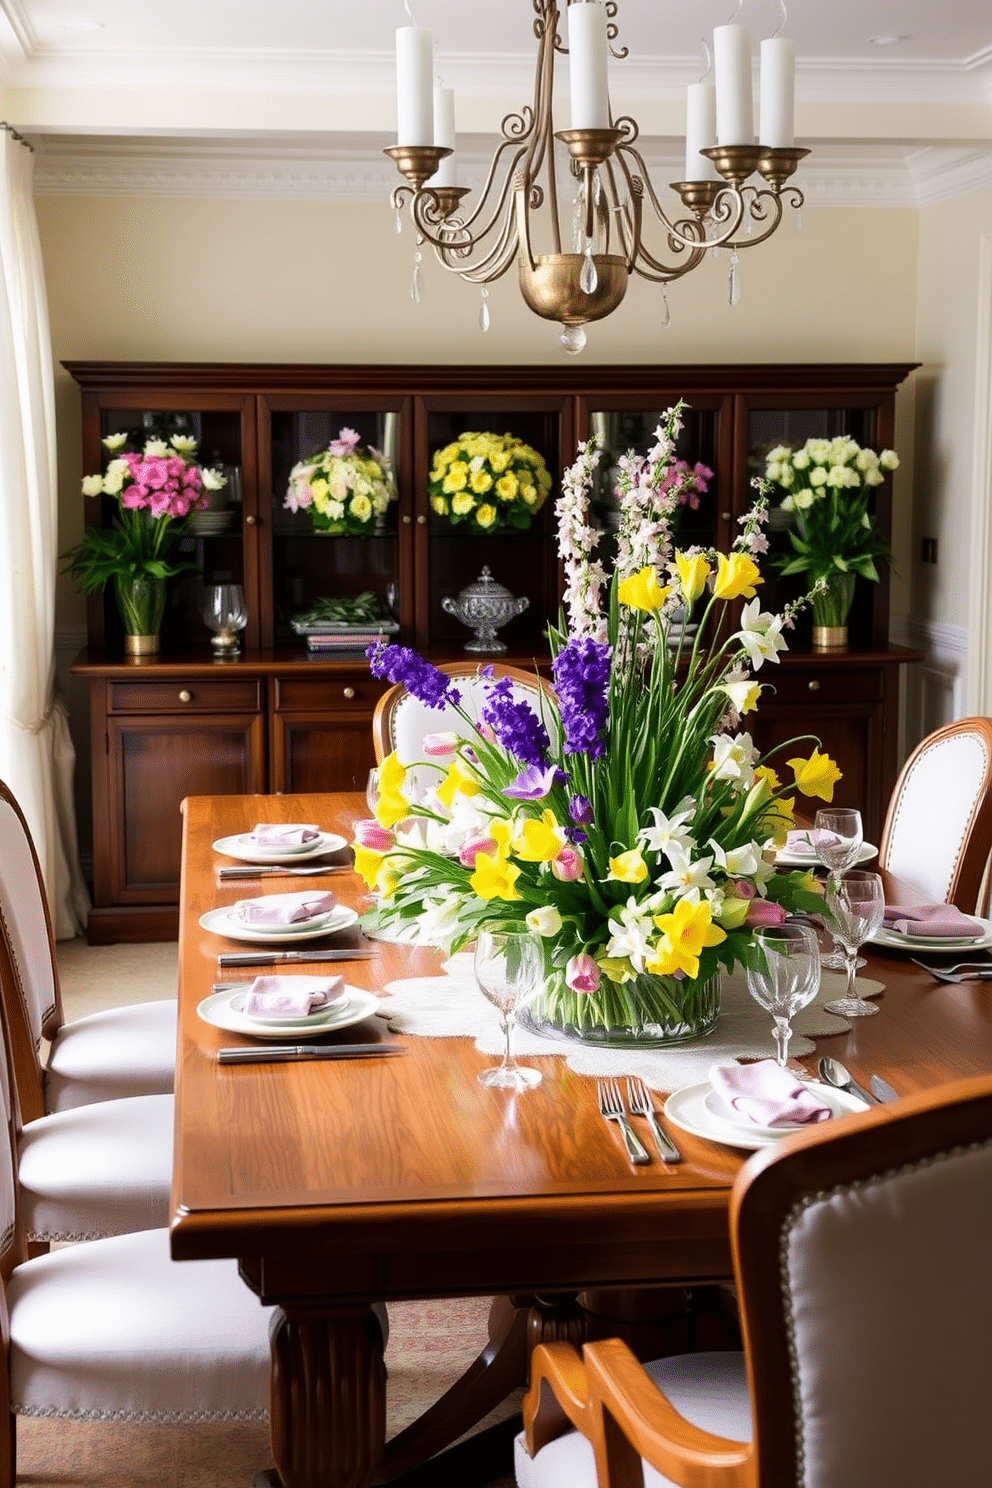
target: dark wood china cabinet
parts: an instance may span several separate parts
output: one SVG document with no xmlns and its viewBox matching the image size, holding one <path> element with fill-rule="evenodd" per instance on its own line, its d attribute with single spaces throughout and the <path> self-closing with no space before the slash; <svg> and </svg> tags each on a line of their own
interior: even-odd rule
<svg viewBox="0 0 992 1488">
<path fill-rule="evenodd" d="M 73 667 L 90 683 L 95 900 L 88 929 L 91 941 L 166 939 L 176 934 L 182 798 L 192 794 L 361 789 L 373 759 L 370 720 L 384 685 L 372 678 L 362 653 L 310 654 L 291 619 L 319 598 L 349 598 L 369 590 L 393 605 L 400 640 L 436 660 L 463 656 L 469 632 L 441 603 L 478 578 L 483 567 L 529 606 L 501 632 L 511 660 L 526 666 L 546 657 L 545 627 L 558 613 L 560 578 L 554 527 L 554 494 L 580 440 L 597 431 L 606 448 L 596 498 L 597 519 L 609 531 L 613 463 L 628 448 L 645 449 L 663 412 L 681 398 L 687 403 L 681 450 L 714 472 L 699 510 L 685 513 L 680 540 L 728 546 L 751 499 L 750 481 L 772 444 L 843 432 L 874 448 L 893 445 L 895 391 L 912 370 L 909 364 L 614 366 L 354 366 L 72 362 L 65 364 L 81 390 L 84 471 L 100 470 L 107 433 L 180 430 L 196 435 L 200 460 L 224 466 L 229 478 L 216 516 L 182 541 L 191 571 L 172 581 L 160 652 L 151 660 L 126 658 L 111 593 L 88 601 L 88 645 Z M 846 653 L 812 654 L 808 622 L 800 622 L 757 715 L 755 734 L 762 749 L 802 734 L 815 734 L 844 770 L 843 799 L 864 812 L 866 833 L 876 841 L 896 769 L 899 666 L 914 655 L 888 644 L 888 582 L 859 586 Z M 426 483 L 435 451 L 467 430 L 515 434 L 542 452 L 555 479 L 552 496 L 526 531 L 469 536 L 431 511 Z M 314 534 L 307 514 L 283 506 L 292 464 L 326 445 L 344 426 L 393 457 L 399 493 L 380 532 L 368 538 Z M 249 609 L 243 649 L 235 659 L 215 660 L 201 614 L 203 586 L 215 582 L 241 583 Z M 83 498 L 86 524 L 110 522 L 114 505 L 105 498 Z M 878 488 L 876 514 L 885 532 L 892 526 L 889 483 Z M 774 607 L 785 592 L 768 568 L 762 607 Z"/>
</svg>

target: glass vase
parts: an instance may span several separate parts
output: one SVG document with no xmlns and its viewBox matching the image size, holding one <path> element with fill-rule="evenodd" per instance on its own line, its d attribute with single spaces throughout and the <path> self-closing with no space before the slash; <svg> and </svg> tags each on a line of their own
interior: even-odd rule
<svg viewBox="0 0 992 1488">
<path fill-rule="evenodd" d="M 146 655 L 159 651 L 159 635 L 165 610 L 167 579 L 147 576 L 136 578 L 116 576 L 114 580 L 115 599 L 124 630 L 124 651 L 131 655 Z"/>
<path fill-rule="evenodd" d="M 813 648 L 817 650 L 837 650 L 846 649 L 848 642 L 847 622 L 853 600 L 856 577 L 855 573 L 838 574 L 827 580 L 824 588 L 814 592 L 811 603 L 813 620 Z"/>
<path fill-rule="evenodd" d="M 546 979 L 543 993 L 528 1008 L 523 1020 L 541 1032 L 603 1047 L 660 1046 L 702 1038 L 714 1028 L 719 1017 L 721 980 L 720 972 L 702 980 L 644 973 L 618 985 L 604 979 L 596 993 L 576 992 L 566 985 L 563 971 L 555 968 Z"/>
</svg>

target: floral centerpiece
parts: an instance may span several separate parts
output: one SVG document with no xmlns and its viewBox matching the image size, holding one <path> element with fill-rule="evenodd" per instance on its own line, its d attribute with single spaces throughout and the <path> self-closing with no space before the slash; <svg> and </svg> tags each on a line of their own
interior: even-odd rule
<svg viewBox="0 0 992 1488">
<path fill-rule="evenodd" d="M 456 949 L 471 941 L 481 926 L 527 926 L 544 940 L 547 967 L 542 1016 L 583 1038 L 669 1041 L 706 1032 L 718 1015 L 719 972 L 752 957 L 751 929 L 822 907 L 822 899 L 809 873 L 775 871 L 774 854 L 792 823 L 796 792 L 829 800 L 840 771 L 819 749 L 786 758 L 787 785 L 758 753 L 740 718 L 758 706 L 763 666 L 777 663 L 796 604 L 781 616 L 762 611 L 757 596 L 767 503 L 759 498 L 731 552 L 673 551 L 668 534 L 673 497 L 660 491 L 672 457 L 679 410 L 670 412 L 647 458 L 626 463 L 616 564 L 610 577 L 593 554 L 599 536 L 588 524 L 588 494 L 599 451 L 590 441 L 565 477 L 558 512 L 567 622 L 551 632 L 553 697 L 540 712 L 514 697 L 509 679 L 493 680 L 477 726 L 464 714 L 462 729 L 429 735 L 422 741 L 425 760 L 444 764 L 444 779 L 427 793 L 410 790 L 413 772 L 392 755 L 382 762 L 376 819 L 355 824 L 355 865 L 379 898 L 371 917 L 381 928 L 416 927 L 423 939 Z M 400 682 L 431 707 L 462 710 L 456 682 L 406 648 L 385 645 L 369 651 L 373 673 Z M 673 613 L 702 611 L 693 640 Z M 747 600 L 736 625 L 731 601 Z"/>
<path fill-rule="evenodd" d="M 766 457 L 765 480 L 787 491 L 780 508 L 791 515 L 795 525 L 787 532 L 792 552 L 778 561 L 783 575 L 803 575 L 814 591 L 812 598 L 814 625 L 835 628 L 846 624 L 858 575 L 873 582 L 879 579 L 876 560 L 890 558 L 888 544 L 874 526 L 868 507 L 872 490 L 883 482 L 886 473 L 899 467 L 898 455 L 889 448 L 876 453 L 844 435 L 833 439 L 811 438 L 798 451 L 784 444 L 771 449 Z"/>
<path fill-rule="evenodd" d="M 390 461 L 384 453 L 371 446 L 362 451 L 358 432 L 343 427 L 328 446 L 298 462 L 291 470 L 284 506 L 292 511 L 308 510 L 314 531 L 330 534 L 366 536 L 373 532 L 398 494 Z"/>
<path fill-rule="evenodd" d="M 466 432 L 436 453 L 427 484 L 433 512 L 476 533 L 488 533 L 507 528 L 527 530 L 536 512 L 544 505 L 553 481 L 542 456 L 527 443 L 509 433 L 502 435 Z"/>
<path fill-rule="evenodd" d="M 227 478 L 217 470 L 200 466 L 196 460 L 197 441 L 191 436 L 177 433 L 166 439 L 149 438 L 140 452 L 126 448 L 129 435 L 115 432 L 101 440 L 111 457 L 103 474 L 83 476 L 83 495 L 115 497 L 119 508 L 110 528 L 88 527 L 81 541 L 65 555 L 65 568 L 85 595 L 99 592 L 112 582 L 126 637 L 149 638 L 145 648 L 154 650 L 164 611 L 167 579 L 196 565 L 171 561 L 170 555 L 191 514 L 207 507 L 210 493 L 222 489 Z"/>
</svg>

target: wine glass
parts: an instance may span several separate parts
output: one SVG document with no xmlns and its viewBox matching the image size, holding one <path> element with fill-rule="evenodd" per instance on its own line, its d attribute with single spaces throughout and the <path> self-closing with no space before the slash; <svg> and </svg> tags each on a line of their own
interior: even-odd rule
<svg viewBox="0 0 992 1488">
<path fill-rule="evenodd" d="M 844 1017 L 872 1016 L 880 1011 L 876 1005 L 860 997 L 855 990 L 855 977 L 858 961 L 857 953 L 862 943 L 873 935 L 882 923 L 884 914 L 884 888 L 879 874 L 855 870 L 847 872 L 835 881 L 828 881 L 827 904 L 836 932 L 845 950 L 847 986 L 844 996 L 823 1004 L 828 1011 Z"/>
<path fill-rule="evenodd" d="M 366 787 L 366 800 L 371 817 L 375 817 L 380 791 L 379 772 L 377 767 L 372 767 L 368 773 Z"/>
<path fill-rule="evenodd" d="M 797 921 L 787 921 L 780 925 L 759 927 L 753 932 L 752 943 L 757 952 L 756 964 L 745 967 L 746 984 L 750 995 L 773 1017 L 777 1065 L 786 1066 L 788 1045 L 792 1035 L 791 1020 L 796 1013 L 813 1001 L 820 986 L 820 957 L 817 937 L 812 927 Z"/>
<path fill-rule="evenodd" d="M 860 811 L 852 808 L 831 808 L 818 809 L 814 822 L 814 841 L 817 858 L 828 871 L 829 878 L 836 880 L 841 874 L 856 864 L 863 842 L 863 829 Z M 846 968 L 846 962 L 839 938 L 833 933 L 833 949 L 821 958 L 821 966 L 842 970 Z M 859 958 L 859 966 L 865 962 Z"/>
<path fill-rule="evenodd" d="M 203 617 L 206 625 L 215 632 L 211 641 L 216 655 L 229 656 L 239 652 L 241 644 L 240 633 L 247 624 L 248 615 L 242 587 L 236 584 L 217 584 L 208 586 L 204 589 Z"/>
<path fill-rule="evenodd" d="M 505 1051 L 501 1065 L 482 1070 L 477 1078 L 482 1085 L 521 1090 L 537 1085 L 543 1079 L 539 1070 L 517 1064 L 511 1052 L 512 1028 L 517 1007 L 537 991 L 543 978 L 544 954 L 540 937 L 532 933 L 497 928 L 479 930 L 474 955 L 474 972 L 483 995 L 499 1009 L 505 1041 Z"/>
</svg>

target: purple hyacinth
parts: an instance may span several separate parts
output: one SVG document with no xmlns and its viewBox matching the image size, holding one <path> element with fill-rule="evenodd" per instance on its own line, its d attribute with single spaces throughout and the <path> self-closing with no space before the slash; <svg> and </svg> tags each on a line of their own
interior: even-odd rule
<svg viewBox="0 0 992 1488">
<path fill-rule="evenodd" d="M 547 761 L 550 741 L 547 731 L 537 714 L 527 702 L 515 700 L 511 679 L 505 677 L 489 684 L 481 715 L 482 721 L 491 728 L 498 743 L 517 759 L 526 765 L 543 765 Z"/>
<path fill-rule="evenodd" d="M 599 758 L 605 750 L 608 719 L 608 690 L 610 671 L 610 647 L 589 637 L 572 637 L 556 657 L 553 664 L 553 673 L 567 753 L 587 753 L 593 759 Z"/>
<path fill-rule="evenodd" d="M 378 643 L 366 652 L 372 674 L 380 678 L 386 678 L 393 683 L 402 683 L 410 694 L 430 708 L 459 705 L 462 696 L 448 675 L 419 656 L 411 648 Z"/>
</svg>

